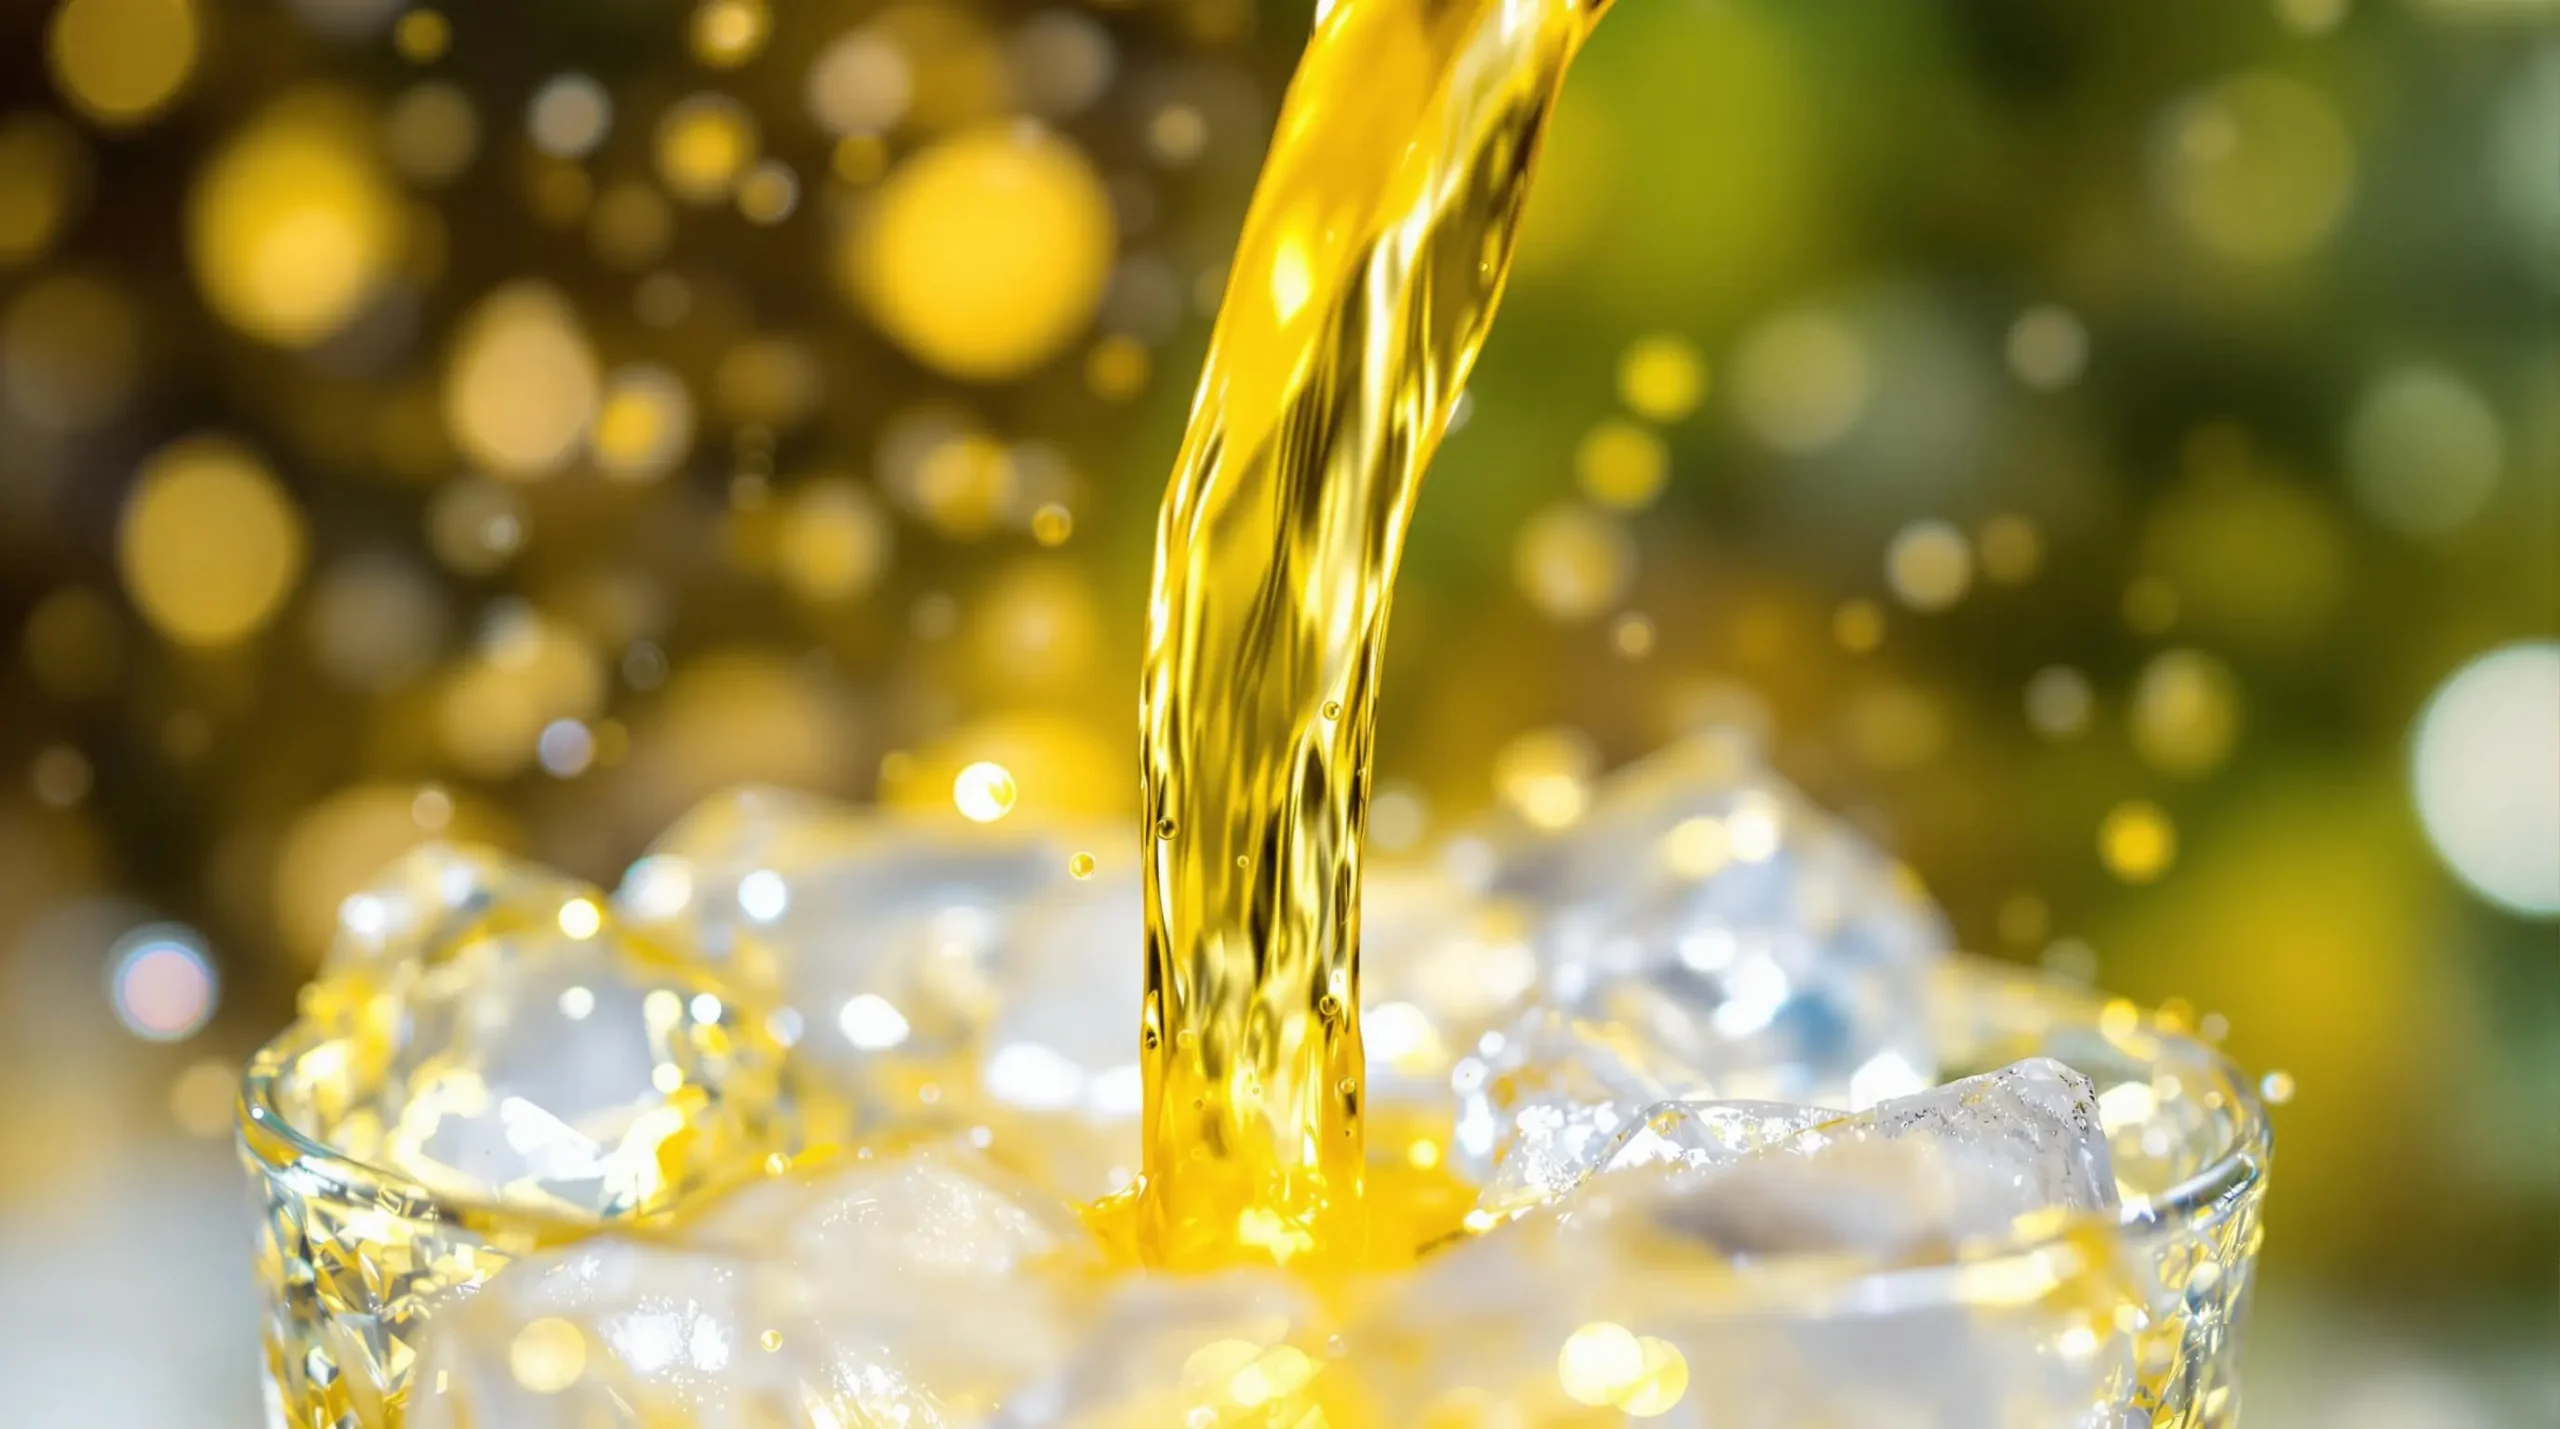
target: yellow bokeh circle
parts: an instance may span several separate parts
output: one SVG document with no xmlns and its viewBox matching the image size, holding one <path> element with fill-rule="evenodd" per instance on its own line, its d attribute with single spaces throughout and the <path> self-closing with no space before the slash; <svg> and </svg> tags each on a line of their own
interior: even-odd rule
<svg viewBox="0 0 2560 1429">
<path fill-rule="evenodd" d="M 48 35 L 48 56 L 58 88 L 84 116 L 110 127 L 134 126 L 151 119 L 177 96 L 197 63 L 201 47 L 201 27 L 194 0 L 66 0 L 54 14 Z"/>
<path fill-rule="evenodd" d="M 595 414 L 602 384 L 596 356 L 568 302 L 550 286 L 530 280 L 508 284 L 491 293 L 468 315 L 455 341 L 443 391 L 444 421 L 457 449 L 483 469 L 502 476 L 533 477 L 559 469 L 577 450 Z"/>
<path fill-rule="evenodd" d="M 89 185 L 88 157 L 71 127 L 48 113 L 24 113 L 0 121 L 0 270 L 42 257 L 76 216 Z"/>
<path fill-rule="evenodd" d="M 656 132 L 656 160 L 660 178 L 673 196 L 689 204 L 706 205 L 722 201 L 759 154 L 761 139 L 754 115 L 740 102 L 723 94 L 705 93 L 686 98 L 667 110 Z"/>
<path fill-rule="evenodd" d="M 1611 419 L 1597 424 L 1581 438 L 1575 453 L 1575 472 L 1580 489 L 1592 500 L 1613 510 L 1636 511 L 1650 505 L 1660 493 L 1669 475 L 1669 454 L 1663 439 L 1650 430 L 1630 421 Z"/>
<path fill-rule="evenodd" d="M 952 376 L 985 381 L 1017 376 L 1055 353 L 1088 323 L 1101 296 L 1116 241 L 1108 195 L 1085 157 L 1072 144 L 1032 125 L 973 128 L 913 157 L 890 178 L 865 222 L 856 227 L 844 252 L 841 275 L 882 330 L 917 359 Z"/>
<path fill-rule="evenodd" d="M 1675 334 L 1654 334 L 1636 341 L 1621 356 L 1618 372 L 1618 394 L 1629 410 L 1650 421 L 1668 423 L 1679 421 L 1695 411 L 1706 392 L 1708 380 L 1706 365 L 1693 345 Z"/>
<path fill-rule="evenodd" d="M 284 101 L 247 127 L 201 172 L 188 198 L 188 251 L 198 285 L 217 314 L 244 333 L 282 346 L 309 346 L 341 328 L 384 281 L 400 251 L 399 198 L 363 143 L 360 115 L 333 97 L 311 96 Z"/>
<path fill-rule="evenodd" d="M 2169 117 L 2157 178 L 2167 205 L 2197 241 L 2228 256 L 2251 262 L 2276 262 L 2296 258 L 2316 247 L 2335 227 L 2352 198 L 2357 160 L 2354 141 L 2335 107 L 2317 90 L 2278 73 L 2254 72 L 2233 77 L 2185 100 Z"/>
<path fill-rule="evenodd" d="M 271 620 L 300 575 L 305 555 L 305 534 L 298 510 L 261 460 L 244 446 L 221 437 L 194 437 L 166 446 L 146 462 L 123 511 L 118 548 L 121 577 L 136 606 L 155 629 L 177 644 L 200 648 L 220 648 L 252 635 Z"/>
<path fill-rule="evenodd" d="M 1636 575 L 1637 554 L 1633 537 L 1611 515 L 1574 501 L 1559 502 L 1532 515 L 1522 526 L 1513 546 L 1513 576 L 1519 588 L 1543 613 L 1558 621 L 1578 621 L 1602 614 L 1623 599 Z"/>
</svg>

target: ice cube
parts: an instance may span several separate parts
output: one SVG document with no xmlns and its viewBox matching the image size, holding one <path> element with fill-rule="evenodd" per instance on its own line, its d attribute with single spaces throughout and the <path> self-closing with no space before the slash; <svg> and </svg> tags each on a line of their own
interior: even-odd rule
<svg viewBox="0 0 2560 1429">
<path fill-rule="evenodd" d="M 1067 880 L 1070 850 L 1056 840 L 942 818 L 848 808 L 753 788 L 715 798 L 683 820 L 629 870 L 614 901 L 631 923 L 778 995 L 801 1020 L 798 1056 L 851 1098 L 864 1121 L 875 1126 L 916 1117 L 970 1080 L 969 1052 L 1000 1004 L 995 962 L 1025 901 Z"/>
<path fill-rule="evenodd" d="M 400 993 L 436 961 L 484 936 L 555 925 L 567 908 L 572 924 L 602 906 L 602 895 L 593 887 L 484 846 L 430 842 L 403 853 L 339 906 L 336 930 L 315 982 L 305 993 L 306 1013 L 340 1033 L 350 1018 L 375 996 Z"/>
<path fill-rule="evenodd" d="M 754 1423 L 791 1424 L 797 1365 L 764 1349 L 767 1334 L 786 1344 L 796 1326 L 776 1327 L 754 1312 L 754 1266 L 733 1257 L 606 1237 L 511 1265 L 473 1298 L 440 1314 L 423 1335 L 407 1413 L 410 1429 L 474 1429 L 489 1425 L 709 1426 Z"/>
<path fill-rule="evenodd" d="M 1608 1263 L 1559 1251 L 1543 1225 L 1535 1231 L 1506 1225 L 1421 1262 L 1411 1273 L 1382 1280 L 1358 1308 L 1344 1334 L 1345 1368 L 1378 1424 L 1483 1426 L 1576 1423 L 1590 1411 L 1566 1395 L 1556 1375 L 1560 1351 L 1576 1325 L 1606 1318 L 1606 1301 L 1616 1287 Z"/>
<path fill-rule="evenodd" d="M 2054 1059 L 2039 1057 L 1877 1105 L 1862 1114 L 1814 1128 L 1784 1147 L 1817 1158 L 1830 1148 L 1877 1141 L 1916 1142 L 1936 1148 L 1955 1179 L 1949 1231 L 1957 1238 L 2006 1234 L 2015 1219 L 2045 1210 L 2114 1212 L 2120 1199 L 2095 1087 L 2087 1077 Z"/>
<path fill-rule="evenodd" d="M 1696 1075 L 1630 1028 L 1579 1019 L 1546 1007 L 1535 1007 L 1501 1031 L 1486 1034 L 1475 1052 L 1460 1062 L 1451 1080 L 1459 1102 L 1453 1145 L 1458 1169 L 1482 1185 L 1481 1210 L 1504 1216 L 1562 1194 L 1594 1172 L 1616 1141 L 1665 1099 L 1705 1094 L 1705 1085 Z"/>
<path fill-rule="evenodd" d="M 1445 1102 L 1450 1074 L 1485 1034 L 1510 1021 L 1538 980 L 1528 909 L 1508 901 L 1468 891 L 1435 869 L 1388 866 L 1369 870 L 1361 892 L 1361 1022 L 1372 1103 L 1415 1101 Z"/>
<path fill-rule="evenodd" d="M 688 1242 L 791 1264 L 829 1281 L 871 1280 L 885 1284 L 951 1278 L 1003 1279 L 1038 1261 L 1077 1270 L 1091 1269 L 1100 1250 L 1068 1203 L 1040 1192 L 963 1143 L 927 1144 L 911 1151 L 822 1162 L 750 1185 L 710 1207 L 687 1231 Z"/>
<path fill-rule="evenodd" d="M 1623 1129 L 1599 1154 L 1596 1169 L 1601 1172 L 1625 1171 L 1647 1166 L 1670 1166 L 1689 1173 L 1728 1165 L 1787 1140 L 1808 1129 L 1840 1118 L 1844 1113 L 1823 1108 L 1750 1101 L 1666 1101 L 1649 1108 L 1639 1120 Z"/>
<path fill-rule="evenodd" d="M 1098 862 L 1083 878 L 1064 882 L 1026 905 L 997 953 L 1000 1002 L 980 1049 L 977 1069 L 982 1118 L 991 1128 L 996 1152 L 1056 1194 L 1082 1200 L 1099 1198 L 1125 1186 L 1139 1171 L 1139 1121 L 1143 1104 L 1138 1021 L 1144 981 L 1142 888 L 1135 864 L 1136 834 L 1094 838 L 1082 845 Z"/>
<path fill-rule="evenodd" d="M 1986 1141 L 2007 1143 L 2021 1117 L 2043 1138 L 2060 1134 L 2046 1111 L 1990 1102 L 2038 1103 L 2041 1095 L 1969 1087 L 1939 1101 L 1961 1107 L 1962 1134 L 1924 1108 L 1884 1109 L 1788 1134 L 1812 1109 L 1663 1104 L 1621 1140 L 1613 1167 L 1559 1198 L 1426 1262 L 1362 1307 L 1344 1334 L 1344 1370 L 1382 1423 L 1580 1422 L 1592 1409 L 1715 1429 L 1784 1429 L 1803 1424 L 1896 1425 L 1919 1429 L 1980 1429 L 1980 1425 L 2116 1426 L 2131 1389 L 2128 1343 L 2115 1312 L 2133 1303 L 2123 1268 L 2082 1241 L 1949 1247 L 1965 1228 L 1962 1205 L 1926 1179 Z M 2080 1164 L 2081 1150 L 2046 1146 L 2053 1161 Z M 1952 1263 L 1984 1253 L 1978 1276 Z M 2078 1198 L 2095 1182 L 2075 1181 L 2065 1198 Z"/>
<path fill-rule="evenodd" d="M 1926 1015 L 1929 977 L 1950 940 L 1943 921 L 1908 873 L 1726 741 L 1701 737 L 1640 761 L 1602 781 L 1582 822 L 1559 836 L 1513 847 L 1499 885 L 1549 908 L 1540 936 L 1547 998 L 1572 1012 L 1634 1028 L 1710 1080 L 1718 1096 L 1859 1106 L 1926 1086 L 1935 1075 Z"/>
<path fill-rule="evenodd" d="M 1700 1158 L 1648 1156 L 1617 1161 L 1589 1190 L 1627 1198 L 1642 1176 L 1654 1177 L 1653 1215 L 1665 1227 L 1736 1257 L 1807 1252 L 1851 1252 L 1879 1259 L 1899 1259 L 2009 1238 L 2023 1219 L 2079 1212 L 2114 1213 L 2119 1199 L 2093 1085 L 2052 1059 L 2038 1058 L 1774 1137 L 1785 1117 L 1766 1119 L 1752 1132 L 1759 1146 Z M 1715 1113 L 1679 1109 L 1664 1138 L 1696 1146 Z M 1646 1124 L 1651 1132 L 1666 1119 L 1659 1113 Z"/>
<path fill-rule="evenodd" d="M 665 1429 L 733 1429 L 737 1426 L 975 1425 L 1023 1382 L 1064 1372 L 1099 1251 L 1068 1207 L 1024 1188 L 966 1148 L 938 1147 L 793 1171 L 745 1190 L 663 1241 L 644 1243 L 602 1238 L 512 1266 L 467 1307 L 439 1318 L 429 1333 L 413 1400 L 413 1429 L 505 1424 L 606 1424 Z"/>
<path fill-rule="evenodd" d="M 1323 1320 L 1302 1284 L 1271 1271 L 1233 1271 L 1205 1277 L 1134 1275 L 1115 1284 L 1061 1370 L 1012 1393 L 986 1429 L 1117 1429 L 1121 1426 L 1297 1426 L 1330 1422 L 1323 1412 L 1341 1377 L 1329 1375 Z"/>
<path fill-rule="evenodd" d="M 1014 1385 L 1057 1368 L 1074 1342 L 1073 1328 L 1102 1260 L 1100 1246 L 1068 1203 L 1039 1191 L 964 1144 L 947 1144 L 801 1171 L 747 1189 L 719 1205 L 688 1237 L 693 1244 L 738 1246 L 769 1270 L 758 1303 L 778 1319 L 827 1327 L 821 1348 L 833 1382 L 851 1384 L 886 1372 L 929 1393 L 950 1412 L 983 1412 Z"/>
<path fill-rule="evenodd" d="M 527 918 L 514 931 L 480 936 L 436 955 L 392 1005 L 397 1016 L 332 1052 L 350 1059 L 351 1103 L 318 1133 L 350 1156 L 398 1171 L 443 1196 L 598 1221 L 661 1210 L 693 1191 L 743 1173 L 785 1144 L 782 1053 L 764 1009 L 609 921 L 539 924 Z"/>
</svg>

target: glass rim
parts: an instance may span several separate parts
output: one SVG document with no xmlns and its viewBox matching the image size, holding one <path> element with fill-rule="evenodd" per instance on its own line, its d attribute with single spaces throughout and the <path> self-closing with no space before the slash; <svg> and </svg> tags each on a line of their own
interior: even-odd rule
<svg viewBox="0 0 2560 1429">
<path fill-rule="evenodd" d="M 2218 1047 L 2160 1012 L 2021 965 L 1972 954 L 1956 954 L 1939 966 L 1932 1010 L 1954 999 L 1969 1012 L 2006 995 L 2072 1014 L 2062 1025 L 2097 1029 L 2113 1048 L 2140 1066 L 2208 1078 L 2230 1133 L 2199 1168 L 2158 1192 L 2125 1198 L 2115 1216 L 2034 1217 L 2005 1239 L 1961 1245 L 1953 1255 L 1900 1264 L 1854 1263 L 1835 1253 L 1792 1254 L 1755 1260 L 1749 1280 L 1850 1295 L 1835 1310 L 1888 1312 L 1946 1300 L 1931 1290 L 1948 1276 L 2000 1265 L 2084 1260 L 2092 1231 L 2130 1248 L 2185 1227 L 2217 1225 L 2264 1186 L 2273 1130 L 2257 1088 Z M 295 1125 L 276 1099 L 277 1084 L 294 1063 L 326 1040 L 323 1029 L 299 1017 L 251 1056 L 234 1107 L 239 1145 L 265 1175 L 292 1180 L 298 1193 L 358 1199 L 385 1213 L 470 1228 L 492 1241 L 530 1247 L 662 1224 L 681 1210 L 601 1223 L 536 1208 L 448 1197 L 407 1176 L 342 1151 Z"/>
</svg>

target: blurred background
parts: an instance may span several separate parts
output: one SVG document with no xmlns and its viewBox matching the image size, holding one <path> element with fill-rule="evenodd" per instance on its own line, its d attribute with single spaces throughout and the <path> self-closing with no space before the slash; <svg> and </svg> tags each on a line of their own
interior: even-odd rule
<svg viewBox="0 0 2560 1429">
<path fill-rule="evenodd" d="M 285 1022 L 344 896 L 400 847 L 436 834 L 490 839 L 604 880 L 700 794 L 748 778 L 897 801 L 948 799 L 961 764 L 1003 763 L 1028 814 L 1130 812 L 1135 694 L 1151 527 L 1237 224 L 1310 7 L 1252 0 L 518 0 L 11 0 L 0 8 L 0 1086 L 0 1391 L 13 1425 L 248 1426 L 256 1421 L 247 1203 L 227 1131 L 239 1061 Z M 1570 821 L 1580 781 L 1708 718 L 1756 728 L 1785 772 L 1875 831 L 1925 876 L 1969 946 L 2192 1007 L 2286 1102 L 2251 1365 L 2251 1425 L 2366 1429 L 2560 1423 L 2560 243 L 2560 7 L 2545 0 L 2184 0 L 2136 5 L 1622 0 L 1581 63 L 1553 134 L 1507 308 L 1422 500 L 1393 623 L 1372 831 L 1413 854 L 1492 807 Z"/>
</svg>

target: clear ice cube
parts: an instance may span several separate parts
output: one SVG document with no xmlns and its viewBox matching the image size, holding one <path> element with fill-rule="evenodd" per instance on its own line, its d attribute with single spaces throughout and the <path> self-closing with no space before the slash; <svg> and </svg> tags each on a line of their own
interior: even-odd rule
<svg viewBox="0 0 2560 1429">
<path fill-rule="evenodd" d="M 753 1185 L 663 1241 L 599 1238 L 514 1265 L 470 1303 L 439 1318 L 428 1333 L 413 1394 L 412 1429 L 542 1424 L 631 1426 L 635 1429 L 839 1428 L 855 1425 L 955 1426 L 979 1424 L 1022 1383 L 1062 1375 L 1077 1341 L 1098 1251 L 1069 1208 L 1025 1188 L 965 1148 L 929 1147 L 905 1156 L 839 1161 Z"/>
<path fill-rule="evenodd" d="M 2089 1084 L 2058 1064 L 2037 1060 L 1847 1116 L 1767 1104 L 1657 1103 L 1602 1152 L 1603 1167 L 1566 1193 L 1420 1265 L 1363 1306 L 1344 1334 L 1346 1372 L 1384 1423 L 1573 1422 L 1598 1409 L 1705 1429 L 1780 1429 L 1810 1423 L 1977 1429 L 1987 1424 L 2116 1429 L 2131 1391 L 2129 1344 L 2112 1311 L 2129 1297 L 2124 1268 L 2085 1239 L 2014 1237 L 2022 1217 L 2113 1209 L 2115 1195 Z M 1977 1276 L 1967 1306 L 1946 1305 L 1952 1277 Z M 1866 1279 L 1846 1280 L 1849 1264 L 1875 1266 Z"/>
<path fill-rule="evenodd" d="M 2072 1212 L 2114 1213 L 2119 1198 L 2093 1085 L 2080 1074 L 2052 1059 L 2036 1058 L 1845 1116 L 1727 1104 L 1658 1107 L 1611 1155 L 1603 1171 L 1584 1188 L 1597 1200 L 1646 1205 L 1659 1226 L 1733 1257 L 1828 1251 L 1894 1261 L 2009 1239 L 2024 1219 L 2056 1220 Z"/>
<path fill-rule="evenodd" d="M 423 1337 L 406 1420 L 411 1429 L 477 1429 L 491 1425 L 700 1426 L 804 1422 L 788 1416 L 795 1391 L 793 1366 L 762 1349 L 762 1336 L 774 1330 L 753 1313 L 755 1266 L 737 1258 L 607 1237 L 511 1265 L 472 1298 L 438 1316 Z"/>
<path fill-rule="evenodd" d="M 1137 1013 L 1143 994 L 1143 893 L 1134 863 L 1135 832 L 1087 844 L 1099 863 L 1085 878 L 1064 882 L 1027 905 L 997 953 L 1001 999 L 978 1054 L 977 1076 L 982 1118 L 991 1126 L 997 1152 L 1061 1196 L 1093 1200 L 1123 1188 L 1138 1172 L 1143 1091 Z"/>
<path fill-rule="evenodd" d="M 963 1144 L 929 1144 L 907 1152 L 836 1160 L 765 1179 L 722 1199 L 687 1228 L 687 1242 L 788 1263 L 821 1280 L 890 1283 L 943 1279 L 1001 1280 L 1037 1262 L 1089 1270 L 1098 1256 L 1096 1242 L 1067 1203 L 1035 1189 Z"/>
<path fill-rule="evenodd" d="M 1211 1276 L 1132 1275 L 1117 1282 L 1091 1316 L 1078 1343 L 1056 1372 L 1019 1388 L 988 1423 L 987 1429 L 1120 1429 L 1125 1426 L 1216 1426 L 1221 1429 L 1330 1423 L 1321 1412 L 1331 1389 L 1319 1308 L 1300 1283 L 1272 1271 L 1233 1271 Z"/>
<path fill-rule="evenodd" d="M 376 1003 L 379 1026 L 326 1051 L 350 1060 L 351 1103 L 332 1118 L 328 1137 L 349 1154 L 398 1171 L 442 1195 L 595 1221 L 647 1213 L 756 1166 L 783 1142 L 782 1051 L 760 1006 L 608 921 L 559 920 L 556 908 L 548 926 L 524 917 L 509 932 L 481 934 L 435 954 L 397 997 Z"/>
<path fill-rule="evenodd" d="M 1585 818 L 1564 833 L 1511 848 L 1496 885 L 1544 906 L 1540 938 L 1546 999 L 1569 1012 L 1635 1029 L 1708 1080 L 1721 1097 L 1862 1106 L 1920 1088 L 1935 1078 L 1926 1014 L 1929 977 L 1950 941 L 1945 925 L 1908 871 L 1796 793 L 1728 739 L 1699 737 L 1629 766 L 1601 781 Z"/>
<path fill-rule="evenodd" d="M 430 841 L 403 853 L 340 904 L 335 931 L 316 980 L 305 996 L 314 1017 L 339 1029 L 370 996 L 401 991 L 435 962 L 482 936 L 554 925 L 565 905 L 582 900 L 599 909 L 603 898 L 595 888 L 487 847 Z"/>
<path fill-rule="evenodd" d="M 1559 1196 L 1592 1174 L 1612 1146 L 1661 1100 L 1706 1094 L 1702 1079 L 1629 1028 L 1587 1021 L 1540 1006 L 1523 1013 L 1506 1028 L 1484 1035 L 1476 1051 L 1459 1063 L 1451 1079 L 1459 1103 L 1453 1145 L 1456 1167 L 1483 1188 L 1479 1206 L 1489 1214 L 1505 1215 Z"/>
<path fill-rule="evenodd" d="M 1684 1172 L 1700 1172 L 1739 1161 L 1815 1127 L 1839 1119 L 1844 1113 L 1823 1108 L 1750 1101 L 1667 1101 L 1654 1105 L 1599 1152 L 1594 1173 L 1626 1171 L 1649 1166 L 1669 1166 Z"/>
<path fill-rule="evenodd" d="M 1361 1023 L 1372 1103 L 1445 1102 L 1450 1075 L 1484 1035 L 1509 1022 L 1536 985 L 1538 973 L 1529 909 L 1467 890 L 1433 868 L 1382 866 L 1367 871 L 1361 894 Z"/>
<path fill-rule="evenodd" d="M 1068 849 L 1049 839 L 937 817 L 854 809 L 759 788 L 718 796 L 683 820 L 629 870 L 614 899 L 619 912 L 636 926 L 779 996 L 800 1021 L 797 1056 L 847 1097 L 867 1125 L 925 1116 L 969 1076 L 968 1056 L 1002 1000 L 995 967 L 1024 903 L 1068 880 Z"/>
</svg>

